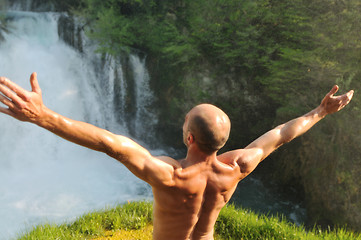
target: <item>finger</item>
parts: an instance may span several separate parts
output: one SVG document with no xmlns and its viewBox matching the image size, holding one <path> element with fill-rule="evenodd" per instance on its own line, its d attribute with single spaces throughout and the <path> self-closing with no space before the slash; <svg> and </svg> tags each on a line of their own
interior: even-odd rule
<svg viewBox="0 0 361 240">
<path fill-rule="evenodd" d="M 347 96 L 349 99 L 350 101 L 352 99 L 354 92 L 354 90 L 350 90 L 347 94 Z"/>
<path fill-rule="evenodd" d="M 30 82 L 32 90 L 32 91 L 37 93 L 41 93 L 41 91 L 40 87 L 38 83 L 37 77 L 37 73 L 35 72 L 31 74 L 30 78 Z"/>
<path fill-rule="evenodd" d="M 352 90 L 348 92 L 345 94 L 344 102 L 343 100 L 344 105 L 347 105 L 351 100 L 353 96 L 354 91 Z"/>
<path fill-rule="evenodd" d="M 341 99 L 345 102 L 346 101 L 350 101 L 352 99 L 354 91 L 352 90 L 350 90 L 350 91 L 342 95 L 341 95 L 337 97 Z"/>
<path fill-rule="evenodd" d="M 16 93 L 19 97 L 24 98 L 25 96 L 26 90 L 21 87 L 15 83 L 4 77 L 1 77 L 0 80 L 0 84 L 4 85 L 5 86 L 12 91 Z"/>
<path fill-rule="evenodd" d="M 0 112 L 8 115 L 14 117 L 14 115 L 12 111 L 10 109 L 6 108 L 0 107 Z"/>
<path fill-rule="evenodd" d="M 9 107 L 10 108 L 14 108 L 14 104 L 7 98 L 0 94 L 0 102 Z"/>
<path fill-rule="evenodd" d="M 22 102 L 21 98 L 7 87 L 1 84 L 0 85 L 0 92 L 2 93 L 13 102 L 18 105 Z"/>
<path fill-rule="evenodd" d="M 339 86 L 338 85 L 334 85 L 333 87 L 327 95 L 331 97 L 339 90 Z"/>
</svg>

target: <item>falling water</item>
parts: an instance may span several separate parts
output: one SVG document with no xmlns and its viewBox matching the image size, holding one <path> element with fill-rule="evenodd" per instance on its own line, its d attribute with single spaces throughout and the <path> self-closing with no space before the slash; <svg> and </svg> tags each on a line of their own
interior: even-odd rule
<svg viewBox="0 0 361 240">
<path fill-rule="evenodd" d="M 150 188 L 131 174 L 119 163 L 103 154 L 69 143 L 54 135 L 36 126 L 26 123 L 19 122 L 4 115 L 0 116 L 0 239 L 7 239 L 39 223 L 71 221 L 83 213 L 130 200 L 151 198 Z M 90 51 L 81 53 L 63 42 L 58 35 L 58 13 L 38 13 L 14 11 L 8 13 L 11 32 L 5 35 L 5 41 L 0 43 L 0 75 L 10 78 L 25 89 L 30 89 L 29 76 L 35 70 L 38 74 L 38 80 L 43 92 L 44 103 L 51 109 L 70 118 L 91 123 L 119 134 L 128 134 L 126 120 L 115 116 L 114 111 L 125 112 L 121 105 L 113 105 L 116 97 L 120 103 L 126 98 L 126 83 L 124 79 L 121 66 L 118 61 L 108 57 L 100 68 L 101 58 Z M 148 81 L 143 60 L 134 55 L 130 57 L 136 81 Z M 136 119 L 148 114 L 142 104 L 147 103 L 146 96 L 141 96 L 147 89 L 139 90 L 133 95 L 137 96 L 137 113 L 132 121 L 138 123 Z M 147 87 L 147 82 L 138 82 L 138 87 Z M 120 90 L 116 92 L 114 88 L 116 84 Z"/>
</svg>

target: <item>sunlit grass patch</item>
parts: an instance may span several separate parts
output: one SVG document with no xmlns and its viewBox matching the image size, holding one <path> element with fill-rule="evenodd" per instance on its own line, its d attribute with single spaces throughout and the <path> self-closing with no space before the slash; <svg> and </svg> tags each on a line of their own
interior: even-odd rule
<svg viewBox="0 0 361 240">
<path fill-rule="evenodd" d="M 324 231 L 319 228 L 315 228 L 311 230 L 307 230 L 302 226 L 298 226 L 289 222 L 281 217 L 281 218 L 273 216 L 268 216 L 261 214 L 257 214 L 251 211 L 243 209 L 237 209 L 231 205 L 223 209 L 222 210 L 219 216 L 214 230 L 224 239 L 247 240 L 251 239 L 268 240 L 272 239 L 277 240 L 285 239 L 286 240 L 294 239 L 305 240 L 303 239 L 311 240 L 315 239 L 319 240 L 323 239 L 332 240 L 361 240 L 361 235 L 347 230 L 343 228 L 337 228 L 333 230 Z"/>
<path fill-rule="evenodd" d="M 47 239 L 68 240 L 93 239 L 101 236 L 105 236 L 110 231 L 123 230 L 128 231 L 141 229 L 152 223 L 152 203 L 148 202 L 138 202 L 136 203 L 130 203 L 118 206 L 111 209 L 89 213 L 77 219 L 75 222 L 68 224 L 55 225 L 47 224 L 34 227 L 32 231 L 21 236 L 17 240 L 43 240 Z"/>
<path fill-rule="evenodd" d="M 153 226 L 149 224 L 149 225 L 139 229 L 133 229 L 127 230 L 123 229 L 116 231 L 110 231 L 104 232 L 103 236 L 98 237 L 91 240 L 152 240 L 152 238 Z"/>
<path fill-rule="evenodd" d="M 152 239 L 152 202 L 136 202 L 117 206 L 111 209 L 89 213 L 79 218 L 75 222 L 68 224 L 63 224 L 58 226 L 48 224 L 35 227 L 32 231 L 21 236 L 17 240 L 114 240 L 145 240 Z M 301 226 L 297 226 L 282 218 L 257 214 L 251 211 L 242 209 L 238 209 L 231 205 L 224 208 L 221 212 L 215 226 L 215 240 L 266 240 L 297 239 L 301 240 L 305 239 L 310 240 L 361 240 L 361 235 L 347 230 L 343 228 L 337 228 L 333 230 L 322 230 L 316 227 L 314 229 L 308 230 Z"/>
</svg>

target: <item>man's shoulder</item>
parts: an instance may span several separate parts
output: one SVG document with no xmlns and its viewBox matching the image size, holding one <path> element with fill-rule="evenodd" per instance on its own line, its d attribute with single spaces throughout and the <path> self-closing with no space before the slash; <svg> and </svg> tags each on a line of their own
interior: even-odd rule
<svg viewBox="0 0 361 240">
<path fill-rule="evenodd" d="M 217 156 L 218 160 L 225 162 L 237 161 L 237 162 L 247 161 L 251 158 L 253 158 L 259 154 L 260 149 L 256 148 L 247 148 L 243 149 L 239 149 L 226 152 Z"/>
<path fill-rule="evenodd" d="M 237 162 L 246 152 L 246 150 L 244 149 L 236 149 L 238 150 L 234 150 L 223 153 L 217 156 L 217 159 L 222 162 L 231 164 L 229 163 Z"/>
<path fill-rule="evenodd" d="M 238 149 L 233 151 L 227 152 L 219 156 L 218 157 L 219 160 L 225 163 L 232 164 L 234 164 L 240 168 L 241 176 L 242 179 L 254 170 L 259 163 L 262 155 L 263 154 L 262 149 L 258 148 L 246 148 L 244 149 Z"/>
<path fill-rule="evenodd" d="M 181 164 L 176 160 L 168 156 L 158 156 L 154 157 L 174 167 L 175 168 L 181 168 Z"/>
<path fill-rule="evenodd" d="M 246 149 L 239 149 L 227 152 L 224 153 L 216 157 L 219 161 L 232 166 L 239 166 L 241 169 L 246 168 L 248 169 L 249 167 L 254 165 L 255 161 L 254 160 L 259 158 L 260 152 L 259 154 L 259 149 L 253 148 L 249 148 L 251 149 L 244 148 Z"/>
</svg>

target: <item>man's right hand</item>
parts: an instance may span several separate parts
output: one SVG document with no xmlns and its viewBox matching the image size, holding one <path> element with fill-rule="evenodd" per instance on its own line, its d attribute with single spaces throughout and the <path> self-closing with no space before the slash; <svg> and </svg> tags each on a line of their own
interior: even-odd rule
<svg viewBox="0 0 361 240">
<path fill-rule="evenodd" d="M 247 174 L 254 170 L 259 163 L 261 161 L 278 148 L 284 144 L 305 133 L 313 126 L 327 115 L 338 111 L 345 107 L 351 100 L 354 92 L 353 89 L 344 94 L 339 96 L 333 96 L 338 91 L 338 87 L 336 84 L 324 98 L 318 107 L 302 116 L 299 117 L 280 125 L 264 134 L 247 146 L 247 154 L 243 153 L 242 158 L 239 159 L 238 164 L 244 168 L 244 172 Z"/>
<path fill-rule="evenodd" d="M 4 104 L 8 108 L 0 107 L 0 112 L 4 113 L 17 119 L 21 121 L 25 121 L 35 123 L 38 121 L 42 114 L 45 107 L 43 103 L 41 91 L 37 79 L 37 75 L 35 72 L 31 74 L 30 80 L 32 91 L 27 91 L 19 86 L 8 79 L 4 77 L 0 77 L 0 102 Z"/>
<path fill-rule="evenodd" d="M 331 114 L 336 112 L 344 108 L 351 100 L 353 96 L 354 91 L 352 90 L 351 90 L 344 94 L 339 96 L 334 96 L 334 94 L 338 91 L 339 87 L 336 85 L 334 85 L 330 92 L 325 96 L 320 105 L 321 110 L 320 114 L 323 115 Z"/>
</svg>

